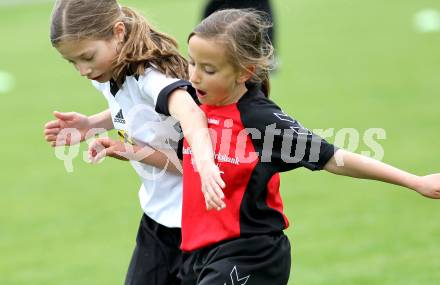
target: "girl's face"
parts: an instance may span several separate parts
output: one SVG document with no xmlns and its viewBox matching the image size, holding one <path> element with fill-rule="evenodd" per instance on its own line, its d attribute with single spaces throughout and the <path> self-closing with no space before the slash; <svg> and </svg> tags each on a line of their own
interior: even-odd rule
<svg viewBox="0 0 440 285">
<path fill-rule="evenodd" d="M 205 39 L 195 35 L 190 38 L 188 45 L 189 61 L 189 74 L 191 83 L 196 90 L 198 98 L 202 104 L 221 106 L 237 102 L 238 100 L 247 90 L 244 83 L 246 79 L 228 59 L 226 50 L 222 44 L 212 39 Z"/>
<path fill-rule="evenodd" d="M 61 42 L 56 48 L 63 57 L 74 65 L 81 75 L 87 77 L 88 79 L 95 80 L 102 83 L 109 81 L 112 77 L 112 65 L 118 54 L 117 49 L 118 42 L 113 37 L 109 40 L 91 40 L 87 39 L 75 41 L 69 41 Z"/>
</svg>

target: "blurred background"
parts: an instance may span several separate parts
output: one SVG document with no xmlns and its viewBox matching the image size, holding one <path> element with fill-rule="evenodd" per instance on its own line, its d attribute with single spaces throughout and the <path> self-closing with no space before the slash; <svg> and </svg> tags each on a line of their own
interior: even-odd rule
<svg viewBox="0 0 440 285">
<path fill-rule="evenodd" d="M 0 0 L 0 87 L 2 132 L 1 139 L 0 242 L 0 285 L 29 284 L 122 284 L 134 244 L 141 211 L 138 200 L 139 179 L 128 163 L 107 159 L 99 165 L 90 165 L 83 161 L 84 144 L 72 162 L 73 171 L 69 172 L 44 140 L 43 125 L 52 118 L 52 111 L 76 111 L 91 115 L 107 107 L 104 98 L 51 47 L 49 40 L 49 22 L 53 1 L 35 0 Z M 386 139 L 374 138 L 383 149 L 383 161 L 420 175 L 440 171 L 440 126 L 440 2 L 436 0 L 390 0 L 386 1 L 334 0 L 272 0 L 276 23 L 279 68 L 272 76 L 272 97 L 284 110 L 310 129 L 334 129 L 328 140 L 344 147 L 351 143 L 357 153 L 372 150 L 362 139 L 368 128 L 380 128 L 385 131 Z M 300 169 L 282 175 L 282 194 L 291 227 L 286 231 L 292 243 L 292 268 L 290 284 L 305 285 L 351 284 L 422 285 L 440 284 L 440 202 L 426 199 L 411 191 L 377 182 L 363 181 Z M 120 1 L 138 9 L 157 27 L 177 38 L 182 52 L 186 55 L 186 37 L 201 17 L 204 0 Z M 335 136 L 347 128 L 353 128 L 359 135 L 359 145 L 353 136 Z"/>
</svg>

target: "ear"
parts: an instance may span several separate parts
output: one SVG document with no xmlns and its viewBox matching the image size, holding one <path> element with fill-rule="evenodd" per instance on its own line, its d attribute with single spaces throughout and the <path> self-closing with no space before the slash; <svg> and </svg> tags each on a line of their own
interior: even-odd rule
<svg viewBox="0 0 440 285">
<path fill-rule="evenodd" d="M 125 25 L 123 22 L 119 21 L 120 22 L 116 22 L 113 29 L 113 34 L 118 42 L 123 42 L 125 37 Z"/>
<path fill-rule="evenodd" d="M 238 77 L 237 82 L 237 83 L 242 84 L 249 80 L 255 73 L 256 69 L 256 66 L 254 65 L 250 65 L 246 67 L 246 69 L 241 70 Z"/>
</svg>

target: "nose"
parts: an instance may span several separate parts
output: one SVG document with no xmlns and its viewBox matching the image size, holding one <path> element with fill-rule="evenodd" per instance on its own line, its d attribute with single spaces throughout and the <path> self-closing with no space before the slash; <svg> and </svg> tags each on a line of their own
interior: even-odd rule
<svg viewBox="0 0 440 285">
<path fill-rule="evenodd" d="M 86 76 L 90 74 L 91 74 L 91 68 L 86 65 L 82 64 L 76 64 L 75 66 L 76 68 L 79 72 L 81 76 Z"/>
<path fill-rule="evenodd" d="M 190 82 L 195 83 L 199 83 L 200 81 L 199 73 L 198 73 L 196 68 L 190 66 L 189 70 Z"/>
</svg>

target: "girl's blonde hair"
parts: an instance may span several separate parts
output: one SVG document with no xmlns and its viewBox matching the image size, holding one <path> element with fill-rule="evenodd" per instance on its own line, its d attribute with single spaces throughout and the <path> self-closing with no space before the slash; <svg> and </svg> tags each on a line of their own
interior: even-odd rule
<svg viewBox="0 0 440 285">
<path fill-rule="evenodd" d="M 115 23 L 123 22 L 126 30 L 124 40 L 118 56 L 113 63 L 113 77 L 120 88 L 124 79 L 127 74 L 142 75 L 147 67 L 152 66 L 168 76 L 184 79 L 188 79 L 187 61 L 178 52 L 177 43 L 174 39 L 165 34 L 158 31 L 151 26 L 142 15 L 130 8 L 120 6 L 116 0 L 57 0 L 55 4 L 51 19 L 50 34 L 51 43 L 55 47 L 64 41 L 74 41 L 86 39 L 97 40 L 109 40 L 113 36 Z"/>
<path fill-rule="evenodd" d="M 240 70 L 249 70 L 249 66 L 256 66 L 251 78 L 247 83 L 261 84 L 264 93 L 268 98 L 270 91 L 269 72 L 272 68 L 273 64 L 273 47 L 271 43 L 267 32 L 271 24 L 266 14 L 252 9 L 227 9 L 218 11 L 212 14 L 197 25 L 189 36 L 188 40 L 195 35 L 202 38 L 215 40 L 220 42 L 226 48 L 230 63 Z"/>
</svg>

